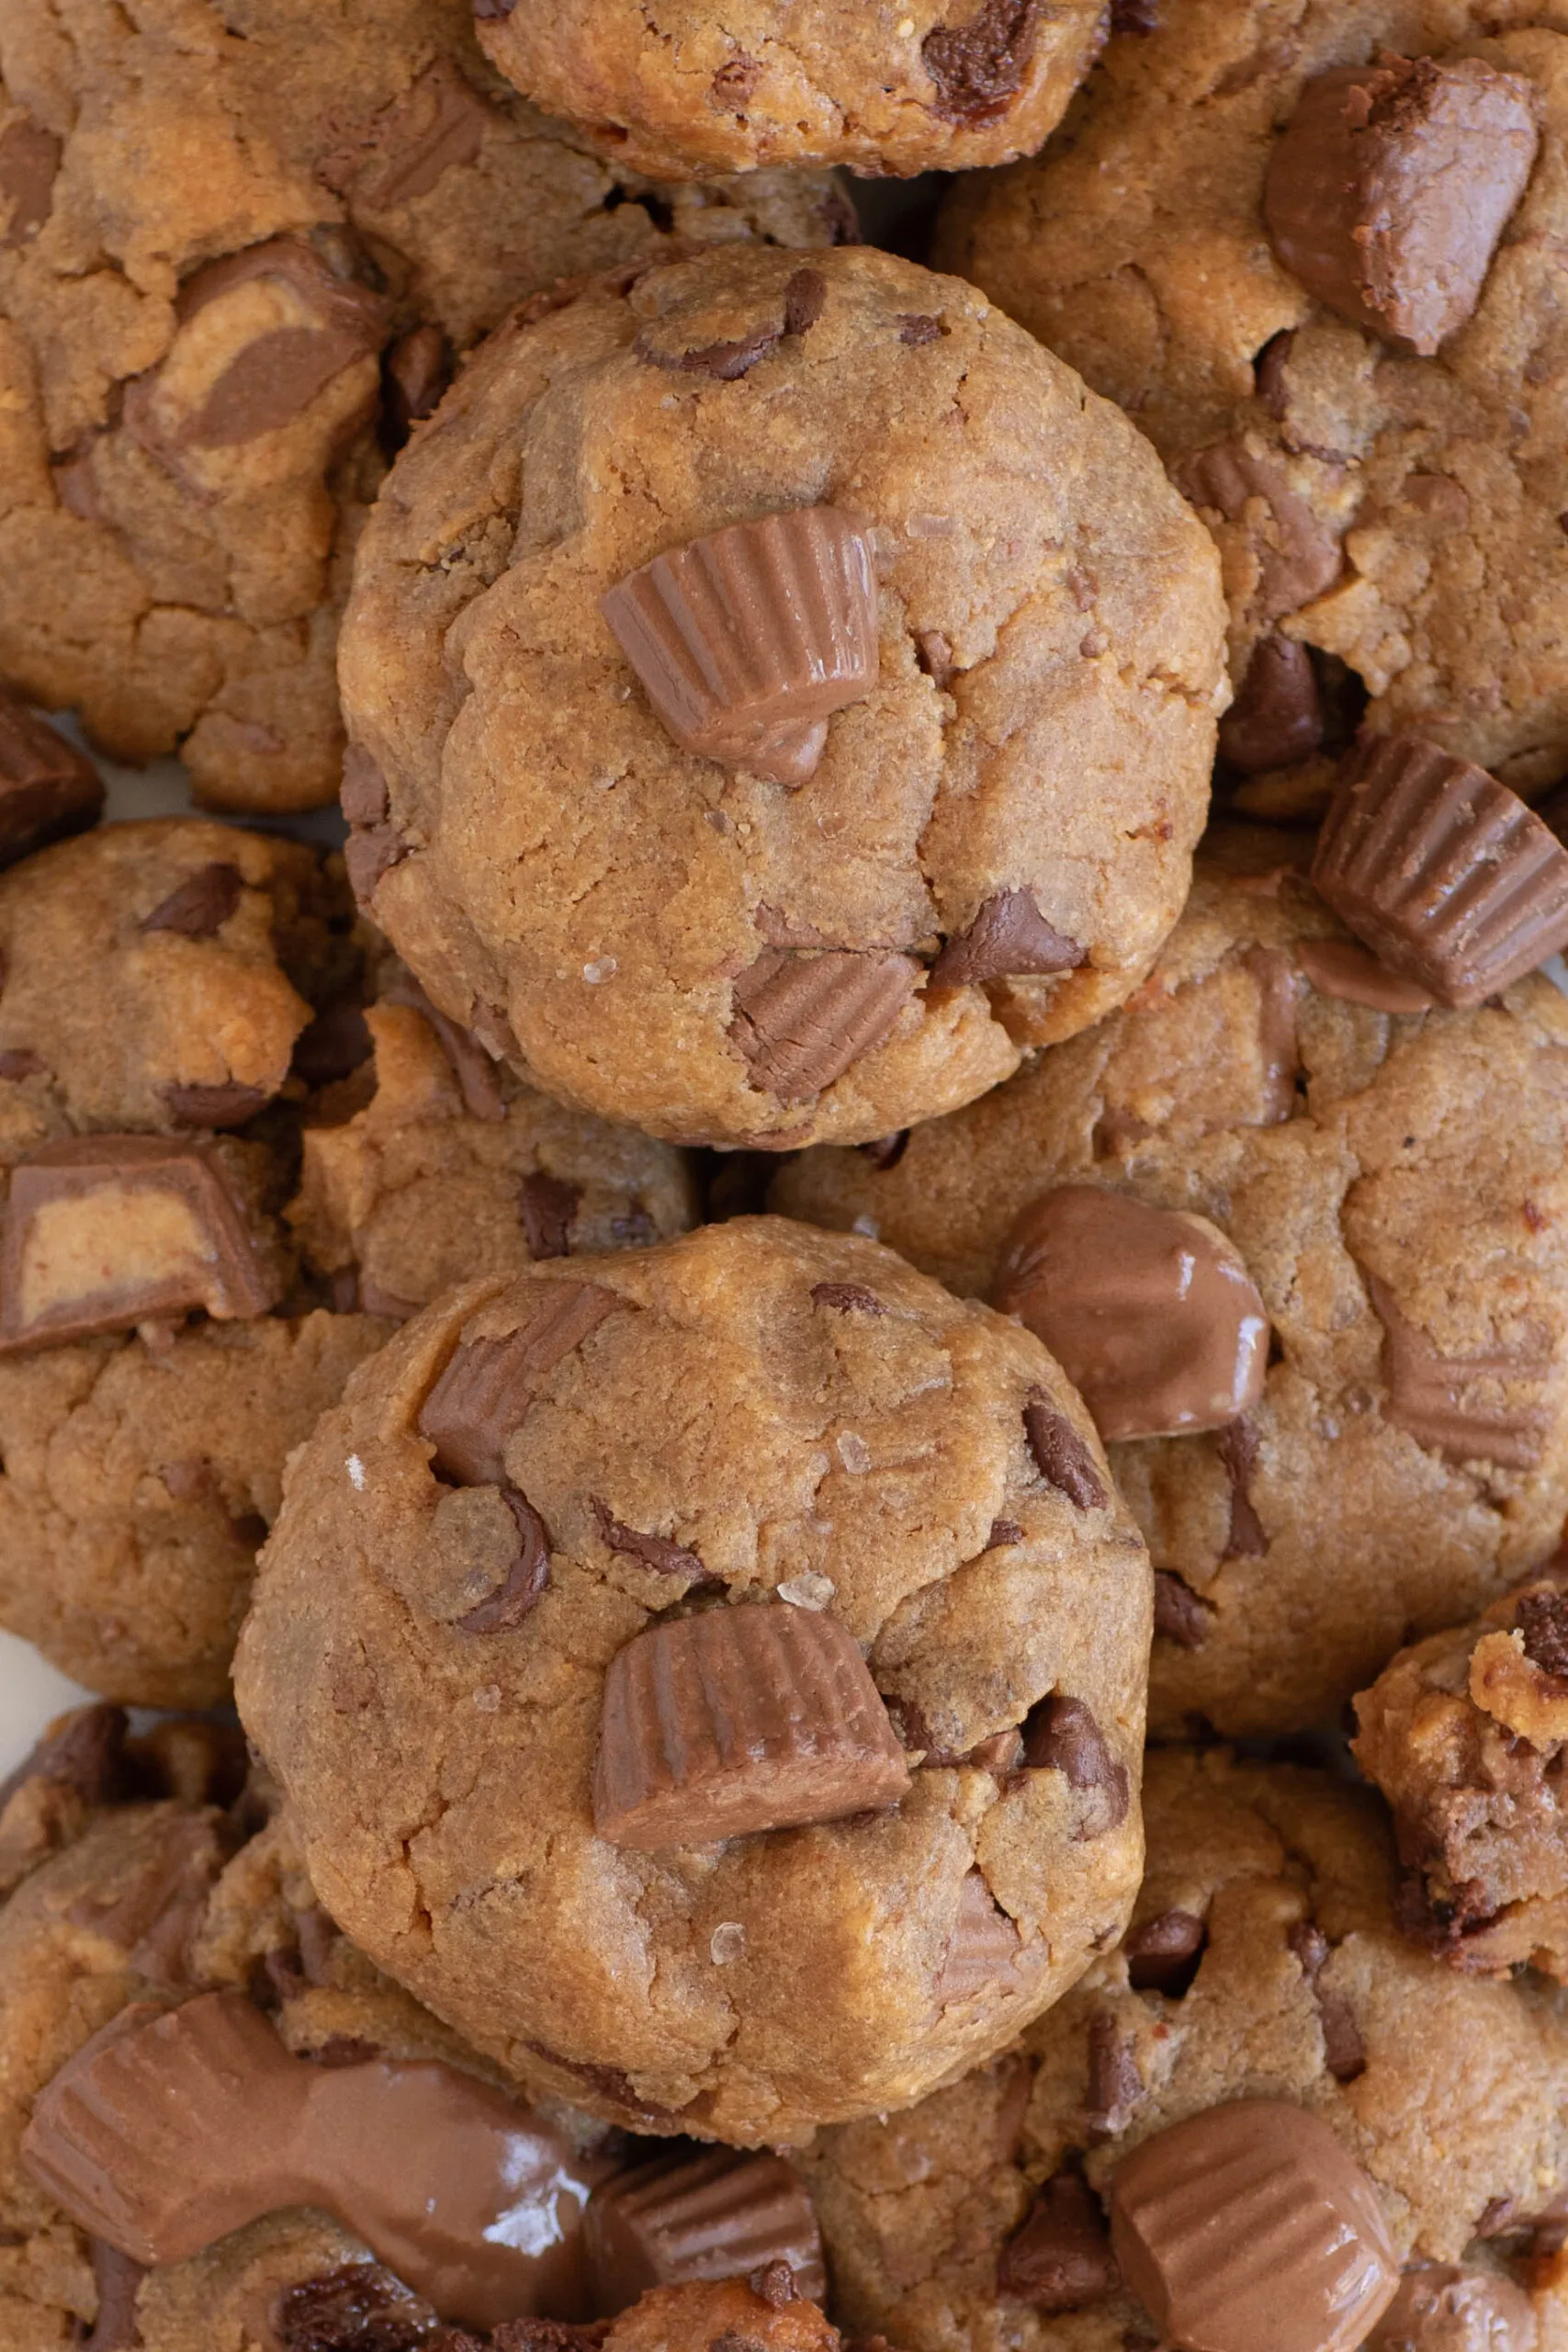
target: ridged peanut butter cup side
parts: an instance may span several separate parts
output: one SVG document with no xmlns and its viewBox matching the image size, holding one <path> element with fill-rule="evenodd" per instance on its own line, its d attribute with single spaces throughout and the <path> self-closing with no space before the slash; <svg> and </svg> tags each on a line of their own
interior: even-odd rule
<svg viewBox="0 0 1568 2352">
<path fill-rule="evenodd" d="M 629 2306 L 652 2287 L 748 2275 L 779 2260 L 789 2264 L 797 2295 L 819 2300 L 827 2288 L 822 2247 L 813 2206 L 800 2177 L 784 2159 L 771 2154 L 747 2154 L 717 2147 L 692 2156 L 678 2154 L 622 2172 L 594 2192 L 584 2215 L 585 2243 L 597 2309 L 608 2316 Z"/>
</svg>

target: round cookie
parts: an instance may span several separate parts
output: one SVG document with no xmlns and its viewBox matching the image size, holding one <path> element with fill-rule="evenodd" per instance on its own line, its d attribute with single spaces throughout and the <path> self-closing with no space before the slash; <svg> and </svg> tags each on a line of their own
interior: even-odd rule
<svg viewBox="0 0 1568 2352">
<path fill-rule="evenodd" d="M 1460 1979 L 1404 1943 L 1390 1915 L 1396 1873 L 1376 1800 L 1325 1775 L 1205 1753 L 1152 1751 L 1145 1783 L 1149 1868 L 1128 1936 L 1014 2052 L 900 2117 L 824 2132 L 807 2163 L 846 2327 L 880 2330 L 912 2352 L 1056 2346 L 1096 2352 L 1154 2345 L 1161 2324 L 1122 2284 L 1105 2224 L 1109 2203 L 1123 2268 L 1134 2251 L 1124 2230 L 1154 2167 L 1169 2196 L 1168 2219 L 1154 2234 L 1167 2281 L 1198 2270 L 1212 2329 L 1196 2340 L 1299 2347 L 1486 2345 L 1495 2352 L 1555 2352 L 1568 2337 L 1568 2282 L 1553 2220 L 1568 2174 L 1568 2014 L 1557 1991 L 1528 1978 L 1505 1985 Z M 1249 2119 L 1240 2101 L 1281 2102 L 1245 2177 L 1179 2157 L 1175 2126 L 1203 2143 Z M 1350 2286 L 1383 2270 L 1368 2326 L 1315 2329 L 1324 2272 Z M 1472 2328 L 1415 2324 L 1422 2296 L 1481 2307 Z M 1324 2208 L 1360 2203 L 1359 2227 L 1324 2244 Z"/>
<path fill-rule="evenodd" d="M 1532 797 L 1568 764 L 1568 548 L 1558 517 L 1568 503 L 1563 427 L 1565 373 L 1552 260 L 1567 222 L 1568 18 L 1533 0 L 1362 0 L 1342 6 L 1162 0 L 1127 12 L 1062 137 L 1043 158 L 955 191 L 939 252 L 1137 419 L 1220 538 L 1230 605 L 1232 667 L 1242 692 L 1223 741 L 1249 781 L 1242 795 L 1266 809 L 1320 804 L 1327 774 L 1314 747 L 1339 731 L 1346 664 L 1376 730 L 1415 729 Z"/>
<path fill-rule="evenodd" d="M 1086 1334 L 1102 1311 L 1134 1345 L 1137 1378 L 1152 1389 L 1160 1354 L 1223 1331 L 1224 1315 L 1192 1323 L 1158 1267 L 1137 1272 L 1106 1221 L 1136 1204 L 1207 1220 L 1207 1238 L 1184 1226 L 1195 1250 L 1235 1253 L 1271 1333 L 1259 1387 L 1186 1423 L 1147 1414 L 1111 1452 L 1119 1484 L 1145 1532 L 1157 1573 L 1150 1721 L 1168 1736 L 1199 1719 L 1232 1735 L 1303 1727 L 1330 1719 L 1404 1641 L 1476 1610 L 1553 1548 L 1568 1501 L 1568 1269 L 1562 1240 L 1568 1009 L 1548 980 L 1533 975 L 1472 1011 L 1418 1010 L 1422 995 L 1350 943 L 1304 882 L 1280 870 L 1232 878 L 1201 868 L 1189 908 L 1151 978 L 1124 1010 L 968 1110 L 876 1151 L 805 1153 L 775 1180 L 772 1205 L 821 1225 L 871 1231 L 963 1295 L 994 1295 L 1007 1259 L 1013 1278 L 1056 1187 L 1075 1216 L 1100 1205 L 1067 1298 Z M 1015 1279 L 1008 1302 L 1034 1313 Z"/>
<path fill-rule="evenodd" d="M 628 0 L 474 0 L 478 36 L 496 66 L 544 107 L 571 120 L 604 153 L 674 181 L 778 164 L 841 164 L 872 175 L 974 168 L 1032 152 L 1055 127 L 1103 38 L 1103 14 L 1096 0 L 1071 0 L 1045 10 L 1028 0 L 911 0 L 908 7 L 845 10 L 823 0 L 742 0 L 718 16 L 692 0 L 677 0 L 654 22 Z"/>
<path fill-rule="evenodd" d="M 407 1326 L 298 1454 L 235 1670 L 243 1720 L 290 1799 L 321 1899 L 365 1949 L 514 2075 L 637 2129 L 788 2145 L 822 2120 L 903 2103 L 987 2054 L 1069 1984 L 1124 1917 L 1142 1851 L 1136 1802 L 1149 1607 L 1148 1566 L 1072 1391 L 1031 1336 L 950 1296 L 873 1243 L 744 1218 L 650 1250 L 550 1265 L 450 1294 Z"/>
<path fill-rule="evenodd" d="M 971 1098 L 1015 1068 L 1022 1046 L 1072 1034 L 1129 993 L 1179 911 L 1206 800 L 1221 666 L 1213 550 L 1127 424 L 970 289 L 868 249 L 795 259 L 735 248 L 594 291 L 488 346 L 398 467 L 361 546 L 343 646 L 351 870 L 364 902 L 436 1002 L 558 1098 L 674 1139 L 778 1148 L 814 1137 L 857 1142 Z M 647 682 L 649 660 L 691 716 L 671 733 Z"/>
<path fill-rule="evenodd" d="M 334 637 L 354 544 L 390 448 L 434 405 L 454 361 L 513 305 L 565 276 L 739 236 L 812 245 L 855 234 L 852 209 L 832 181 L 773 175 L 692 192 L 657 189 L 534 113 L 491 71 L 473 39 L 468 0 L 359 0 L 326 23 L 310 0 L 157 0 L 130 17 L 106 0 L 83 0 L 66 37 L 48 0 L 14 0 L 0 28 L 0 518 L 9 558 L 0 587 L 0 670 L 49 707 L 75 706 L 107 751 L 137 761 L 180 747 L 199 797 L 218 808 L 283 810 L 330 801 L 337 790 L 342 741 L 333 674 Z"/>
</svg>

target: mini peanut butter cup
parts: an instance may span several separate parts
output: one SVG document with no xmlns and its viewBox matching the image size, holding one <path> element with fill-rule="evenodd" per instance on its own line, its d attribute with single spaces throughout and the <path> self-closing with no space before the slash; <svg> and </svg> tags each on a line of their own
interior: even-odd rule
<svg viewBox="0 0 1568 2352">
<path fill-rule="evenodd" d="M 1483 770 L 1414 735 L 1371 736 L 1348 759 L 1320 836 L 1311 877 L 1323 898 L 1382 962 L 1452 1008 L 1473 1006 L 1526 974 L 1568 941 L 1568 852 L 1516 794 Z"/>
<path fill-rule="evenodd" d="M 683 749 L 783 784 L 803 785 L 822 759 L 829 715 L 865 696 L 878 675 L 876 591 L 867 538 L 846 515 L 826 505 L 761 517 L 697 538 L 632 572 L 604 596 L 600 609 L 668 731 Z"/>
<path fill-rule="evenodd" d="M 731 1837 L 826 1821 L 895 1804 L 908 1789 L 908 1762 L 852 1635 L 837 1618 L 780 1601 L 728 1607 L 651 1625 L 616 1654 L 606 1675 L 593 1795 L 595 1827 L 613 1843 L 646 1849 L 707 1845 Z"/>
</svg>

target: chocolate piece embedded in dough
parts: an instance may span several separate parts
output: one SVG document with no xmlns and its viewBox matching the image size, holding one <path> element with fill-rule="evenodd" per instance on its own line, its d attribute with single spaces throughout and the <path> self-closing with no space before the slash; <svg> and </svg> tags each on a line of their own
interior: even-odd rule
<svg viewBox="0 0 1568 2352">
<path fill-rule="evenodd" d="M 621 2312 L 655 2287 L 742 2276 L 778 2261 L 788 2263 L 798 2296 L 820 2299 L 826 2287 L 821 2243 L 811 2201 L 798 2174 L 781 2156 L 714 2148 L 692 2157 L 678 2154 L 626 2170 L 597 2189 L 589 2202 L 584 2225 L 595 2309 L 607 2315 Z"/>
</svg>

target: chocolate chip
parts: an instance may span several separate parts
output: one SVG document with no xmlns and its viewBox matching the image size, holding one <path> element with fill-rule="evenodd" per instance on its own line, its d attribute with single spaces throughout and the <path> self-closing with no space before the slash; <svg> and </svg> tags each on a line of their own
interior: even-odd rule
<svg viewBox="0 0 1568 2352">
<path fill-rule="evenodd" d="M 906 1758 L 856 1644 L 837 1617 L 773 1600 L 652 1623 L 615 1654 L 605 1678 L 592 1802 L 596 1831 L 610 1842 L 644 1850 L 711 1845 L 724 1838 L 835 1819 L 895 1804 L 909 1787 Z"/>
<path fill-rule="evenodd" d="M 358 2262 L 285 2290 L 271 2313 L 273 2330 L 288 2352 L 418 2352 L 434 2323 L 434 2312 L 378 2265 Z"/>
<path fill-rule="evenodd" d="M 134 2352 L 143 2343 L 136 2312 L 141 2281 L 148 2274 L 145 2267 L 97 2237 L 89 2239 L 90 2256 L 97 2301 L 96 2315 L 91 2332 L 81 2339 L 83 2352 Z"/>
<path fill-rule="evenodd" d="M 825 275 L 818 269 L 807 267 L 795 271 L 787 281 L 784 289 L 784 331 L 786 335 L 802 335 L 820 319 L 827 299 L 828 288 Z"/>
<path fill-rule="evenodd" d="M 1253 365 L 1255 393 L 1275 422 L 1282 421 L 1287 402 L 1285 374 L 1294 343 L 1294 330 L 1285 329 L 1274 334 L 1256 355 Z"/>
<path fill-rule="evenodd" d="M 900 343 L 906 346 L 919 347 L 941 339 L 943 330 L 941 315 L 906 313 L 897 315 Z"/>
<path fill-rule="evenodd" d="M 1003 2248 L 997 2266 L 998 2294 L 1051 2315 L 1080 2310 L 1107 2299 L 1120 2284 L 1102 2209 L 1082 2177 L 1075 2172 L 1063 2170 L 1040 2187 L 1023 2223 Z"/>
<path fill-rule="evenodd" d="M 857 1148 L 879 1172 L 886 1172 L 896 1167 L 902 1159 L 908 1146 L 910 1130 L 907 1128 Z"/>
<path fill-rule="evenodd" d="M 550 1538 L 542 1518 L 518 1489 L 505 1485 L 501 1493 L 515 1521 L 518 1540 L 516 1555 L 498 1589 L 457 1621 L 458 1630 L 471 1635 L 489 1635 L 514 1630 L 531 1611 L 550 1584 Z"/>
<path fill-rule="evenodd" d="M 104 807 L 105 788 L 95 765 L 39 713 L 0 687 L 0 867 L 9 865 L 51 841 L 89 828 L 97 821 Z"/>
<path fill-rule="evenodd" d="M 788 2269 L 795 2296 L 816 2300 L 825 2295 L 826 2280 L 820 2237 L 811 2200 L 798 2174 L 780 2156 L 709 2147 L 694 2154 L 674 2154 L 626 2169 L 594 2191 L 584 2214 L 584 2234 L 595 2305 L 602 2310 L 623 2312 L 655 2287 L 724 2276 Z"/>
<path fill-rule="evenodd" d="M 1207 1932 L 1204 1920 L 1182 1909 L 1173 1908 L 1145 1920 L 1130 1929 L 1122 1942 L 1131 1984 L 1135 1990 L 1155 1990 L 1171 1997 L 1179 1997 L 1191 1986 L 1206 1942 Z"/>
<path fill-rule="evenodd" d="M 1022 1727 L 1022 1761 L 1026 1770 L 1059 1770 L 1074 1790 L 1103 1792 L 1104 1800 L 1089 1836 L 1118 1826 L 1126 1817 L 1130 1802 L 1130 1782 L 1126 1768 L 1115 1760 L 1091 1710 L 1080 1700 L 1056 1692 L 1039 1702 L 1031 1711 Z"/>
<path fill-rule="evenodd" d="M 372 1036 L 362 1008 L 345 1000 L 327 1008 L 309 1023 L 296 1041 L 290 1065 L 291 1074 L 312 1091 L 340 1081 L 368 1062 L 373 1051 Z"/>
<path fill-rule="evenodd" d="M 1068 1420 L 1043 1390 L 1034 1390 L 1025 1404 L 1023 1418 L 1028 1443 L 1043 1476 L 1080 1510 L 1100 1509 L 1109 1503 L 1109 1494 L 1088 1447 Z"/>
<path fill-rule="evenodd" d="M 0 1048 L 0 1080 L 15 1082 L 44 1073 L 47 1066 L 39 1056 L 28 1048 Z"/>
<path fill-rule="evenodd" d="M 971 986 L 1004 977 L 1057 973 L 1083 966 L 1087 952 L 1043 920 L 1030 890 L 1010 888 L 985 899 L 966 931 L 949 939 L 931 969 L 932 986 Z"/>
<path fill-rule="evenodd" d="M 987 1549 L 1013 1546 L 1024 1541 L 1024 1531 L 1018 1522 L 1005 1519 L 998 1519 L 993 1521 L 987 1536 Z"/>
<path fill-rule="evenodd" d="M 1171 1641 L 1178 1646 L 1190 1652 L 1201 1648 L 1208 1636 L 1213 1611 L 1175 1571 L 1155 1570 L 1154 1626 L 1156 1635 Z"/>
<path fill-rule="evenodd" d="M 1125 2037 L 1112 2014 L 1102 2010 L 1091 2017 L 1088 2037 L 1088 2083 L 1084 2114 L 1085 2128 L 1090 2141 L 1100 2142 L 1120 2135 L 1131 2115 L 1146 2095 L 1133 2043 Z"/>
<path fill-rule="evenodd" d="M 874 1317 L 884 1317 L 889 1312 L 885 1303 L 867 1286 L 852 1283 L 824 1282 L 814 1285 L 810 1294 L 813 1304 L 845 1313 L 863 1313 Z"/>
<path fill-rule="evenodd" d="M 581 1197 L 581 1186 L 537 1170 L 523 1178 L 519 1190 L 519 1209 L 531 1257 L 537 1262 L 570 1255 L 572 1231 Z"/>
<path fill-rule="evenodd" d="M 809 956 L 770 947 L 733 984 L 733 1012 L 727 1033 L 747 1063 L 751 1084 L 789 1104 L 811 1100 L 886 1039 L 919 978 L 919 967 L 909 956 L 832 950 Z"/>
<path fill-rule="evenodd" d="M 1408 60 L 1384 52 L 1376 65 L 1336 69 L 1307 83 L 1273 152 L 1264 189 L 1264 216 L 1280 261 L 1311 293 L 1342 317 L 1395 344 L 1429 356 L 1472 314 L 1500 238 L 1529 179 L 1539 139 L 1531 85 L 1473 58 Z"/>
<path fill-rule="evenodd" d="M 17 1794 L 30 1782 L 44 1781 L 73 1790 L 85 1805 L 96 1806 L 112 1802 L 127 1793 L 126 1740 L 129 1722 L 124 1707 L 102 1702 L 72 1712 L 51 1728 L 15 1770 L 0 1785 L 0 1815 Z"/>
<path fill-rule="evenodd" d="M 748 2283 L 751 2291 L 775 2310 L 781 2310 L 798 2298 L 794 2272 L 789 2264 L 782 2259 L 776 2259 L 749 2273 Z"/>
<path fill-rule="evenodd" d="M 1260 627 L 1292 613 L 1324 593 L 1338 577 L 1341 559 L 1338 539 L 1302 496 L 1291 489 L 1283 465 L 1275 458 L 1256 454 L 1239 438 L 1213 445 L 1189 457 L 1177 470 L 1178 485 L 1196 507 L 1218 514 L 1225 522 L 1242 526 L 1256 566 L 1256 581 L 1248 605 L 1248 618 Z"/>
<path fill-rule="evenodd" d="M 0 251 L 25 245 L 51 216 L 54 186 L 62 152 L 61 140 L 25 113 L 15 118 L 0 134 L 0 201 L 9 206 L 9 218 L 0 239 Z"/>
<path fill-rule="evenodd" d="M 1557 1589 L 1537 1589 L 1523 1594 L 1517 1602 L 1514 1613 L 1515 1627 L 1523 1634 L 1525 1656 L 1546 1674 L 1560 1679 L 1568 1679 L 1568 1595 Z"/>
<path fill-rule="evenodd" d="M 451 347 L 441 329 L 431 322 L 411 330 L 392 345 L 385 358 L 385 411 L 393 449 L 402 447 L 414 424 L 433 415 L 451 381 L 454 363 Z"/>
<path fill-rule="evenodd" d="M 240 904 L 244 883 L 238 868 L 230 862 L 212 862 L 203 866 L 168 894 L 141 923 L 143 933 L 172 932 L 192 939 L 211 937 L 229 921 Z"/>
<path fill-rule="evenodd" d="M 707 1570 L 695 1552 L 668 1538 L 634 1530 L 615 1518 L 601 1499 L 594 1498 L 591 1504 L 602 1540 L 612 1552 L 632 1557 L 659 1573 L 679 1577 L 693 1581 L 708 1580 Z"/>
<path fill-rule="evenodd" d="M 1032 60 L 1043 0 L 985 0 L 967 22 L 958 27 L 938 26 L 922 41 L 922 59 L 936 90 L 932 111 L 963 129 L 977 128 L 1003 117 L 1022 88 L 1025 73 Z"/>
<path fill-rule="evenodd" d="M 208 1084 L 167 1084 L 160 1091 L 168 1114 L 176 1125 L 191 1129 L 227 1130 L 243 1125 L 265 1106 L 270 1098 L 267 1090 L 231 1081 Z"/>
<path fill-rule="evenodd" d="M 1306 647 L 1272 633 L 1257 643 L 1237 696 L 1219 724 L 1218 750 L 1223 760 L 1247 775 L 1295 766 L 1321 748 L 1324 733 L 1324 720 L 1315 671 Z"/>
<path fill-rule="evenodd" d="M 1323 1932 L 1313 1922 L 1296 1922 L 1288 1931 L 1287 1941 L 1313 1991 L 1323 2038 L 1325 2067 L 1341 2084 L 1356 2079 L 1365 2071 L 1367 2063 L 1364 2042 L 1352 2011 L 1343 1993 L 1322 1984 L 1321 1974 L 1329 1959 L 1331 1949 Z"/>
<path fill-rule="evenodd" d="M 435 1445 L 434 1466 L 438 1476 L 460 1485 L 505 1485 L 503 1451 L 506 1440 L 525 1417 L 544 1379 L 609 1317 L 630 1304 L 602 1286 L 579 1283 L 541 1283 L 518 1327 L 504 1338 L 487 1338 L 460 1342 L 428 1395 L 418 1419 L 419 1432 Z"/>
<path fill-rule="evenodd" d="M 727 340 L 673 354 L 661 353 L 646 331 L 637 337 L 634 349 L 638 359 L 669 371 L 705 375 L 724 383 L 740 379 L 757 364 L 776 350 L 784 332 L 779 328 L 763 328 L 744 338 Z"/>
<path fill-rule="evenodd" d="M 1230 1487 L 1230 1513 L 1224 1557 L 1262 1557 L 1269 1552 L 1268 1538 L 1250 1498 L 1250 1481 L 1258 1461 L 1259 1442 L 1254 1423 L 1243 1417 L 1218 1434 L 1215 1449 Z"/>
</svg>

